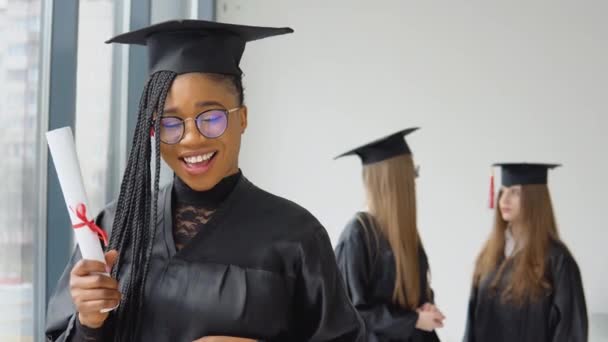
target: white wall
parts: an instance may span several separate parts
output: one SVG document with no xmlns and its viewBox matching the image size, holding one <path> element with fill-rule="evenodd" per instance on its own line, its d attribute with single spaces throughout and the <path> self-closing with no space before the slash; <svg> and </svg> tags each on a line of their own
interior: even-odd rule
<svg viewBox="0 0 608 342">
<path fill-rule="evenodd" d="M 335 161 L 331 158 L 345 150 L 401 128 L 420 125 L 423 129 L 407 139 L 422 169 L 418 184 L 420 229 L 430 260 L 438 303 L 447 315 L 447 325 L 440 333 L 444 341 L 458 341 L 462 336 L 473 261 L 491 225 L 491 212 L 486 209 L 490 163 L 497 161 L 537 161 L 560 162 L 566 166 L 551 173 L 551 188 L 562 235 L 571 248 L 581 267 L 590 312 L 608 312 L 608 230 L 605 223 L 608 163 L 608 102 L 606 98 L 608 87 L 608 3 L 602 0 L 569 2 L 485 1 L 452 2 L 446 1 L 300 1 L 292 0 L 218 1 L 219 21 L 258 25 L 292 26 L 296 34 L 249 44 L 244 58 L 250 125 L 243 144 L 242 167 L 248 177 L 262 187 L 302 204 L 322 221 L 335 243 L 345 223 L 363 204 L 359 162 L 355 159 Z"/>
</svg>

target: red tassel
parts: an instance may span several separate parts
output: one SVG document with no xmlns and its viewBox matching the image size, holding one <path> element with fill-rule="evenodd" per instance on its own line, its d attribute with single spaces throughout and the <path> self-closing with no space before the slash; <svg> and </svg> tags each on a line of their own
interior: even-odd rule
<svg viewBox="0 0 608 342">
<path fill-rule="evenodd" d="M 491 175 L 490 179 L 490 183 L 489 202 L 489 207 L 490 209 L 494 209 L 495 207 L 495 186 L 494 182 L 495 178 L 494 175 L 494 171 L 493 169 Z"/>
<path fill-rule="evenodd" d="M 154 129 L 152 126 L 150 129 L 150 137 L 154 137 L 155 133 Z"/>
</svg>

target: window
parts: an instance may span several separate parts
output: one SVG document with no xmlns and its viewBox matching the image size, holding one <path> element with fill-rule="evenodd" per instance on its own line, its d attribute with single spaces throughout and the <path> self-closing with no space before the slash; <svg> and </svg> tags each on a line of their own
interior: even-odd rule
<svg viewBox="0 0 608 342">
<path fill-rule="evenodd" d="M 98 213 L 110 199 L 106 199 L 106 194 L 110 138 L 112 54 L 113 45 L 103 44 L 114 34 L 114 0 L 84 0 L 79 5 L 77 92 L 76 111 L 76 127 L 75 131 L 76 143 L 84 183 L 88 198 L 91 215 Z"/>
<path fill-rule="evenodd" d="M 5 88 L 0 98 L 0 119 L 4 121 L 0 138 L 0 144 L 8 149 L 0 166 L 0 175 L 2 187 L 0 194 L 0 304 L 0 341 L 32 341 L 34 336 L 33 317 L 33 286 L 34 258 L 33 243 L 37 225 L 37 197 L 35 177 L 35 153 L 38 142 L 35 129 L 38 118 L 37 105 L 37 98 L 39 63 L 38 48 L 40 44 L 40 20 L 41 4 L 40 0 L 0 1 L 0 46 L 7 48 L 5 58 L 0 58 L 0 76 L 3 80 Z M 29 34 L 11 34 L 18 29 Z"/>
<path fill-rule="evenodd" d="M 7 70 L 7 81 L 10 82 L 20 82 L 27 81 L 26 78 L 26 70 L 20 69 L 13 69 L 11 70 Z"/>
<path fill-rule="evenodd" d="M 8 50 L 8 55 L 14 57 L 25 57 L 26 51 L 25 41 L 20 44 L 9 45 Z"/>
</svg>

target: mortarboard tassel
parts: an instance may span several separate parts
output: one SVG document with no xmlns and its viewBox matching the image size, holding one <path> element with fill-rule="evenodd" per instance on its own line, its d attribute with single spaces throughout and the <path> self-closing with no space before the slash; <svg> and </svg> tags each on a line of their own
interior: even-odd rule
<svg viewBox="0 0 608 342">
<path fill-rule="evenodd" d="M 494 182 L 495 178 L 494 174 L 494 170 L 493 168 L 491 174 L 490 179 L 490 183 L 489 202 L 489 207 L 490 209 L 494 209 L 495 207 L 495 203 L 494 205 L 495 199 L 495 186 Z"/>
</svg>

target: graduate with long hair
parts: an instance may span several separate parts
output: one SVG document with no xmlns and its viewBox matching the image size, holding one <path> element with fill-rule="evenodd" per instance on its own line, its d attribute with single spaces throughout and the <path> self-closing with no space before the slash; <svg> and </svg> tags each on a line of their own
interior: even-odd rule
<svg viewBox="0 0 608 342">
<path fill-rule="evenodd" d="M 415 181 L 417 174 L 411 151 L 403 137 L 417 130 L 413 128 L 400 131 L 357 148 L 340 156 L 358 155 L 363 163 L 363 178 L 368 207 L 367 212 L 359 212 L 347 225 L 335 250 L 338 265 L 345 281 L 350 298 L 365 322 L 368 342 L 408 342 L 413 341 L 430 342 L 439 340 L 434 330 L 443 326 L 444 316 L 434 304 L 434 296 L 429 282 L 430 266 L 418 231 Z"/>
<path fill-rule="evenodd" d="M 469 304 L 464 342 L 512 342 L 586 342 L 588 333 L 587 311 L 580 271 L 573 256 L 559 236 L 548 185 L 548 171 L 558 166 L 549 164 L 504 163 L 494 165 L 502 168 L 502 180 L 495 212 L 494 226 L 477 259 Z"/>
</svg>

